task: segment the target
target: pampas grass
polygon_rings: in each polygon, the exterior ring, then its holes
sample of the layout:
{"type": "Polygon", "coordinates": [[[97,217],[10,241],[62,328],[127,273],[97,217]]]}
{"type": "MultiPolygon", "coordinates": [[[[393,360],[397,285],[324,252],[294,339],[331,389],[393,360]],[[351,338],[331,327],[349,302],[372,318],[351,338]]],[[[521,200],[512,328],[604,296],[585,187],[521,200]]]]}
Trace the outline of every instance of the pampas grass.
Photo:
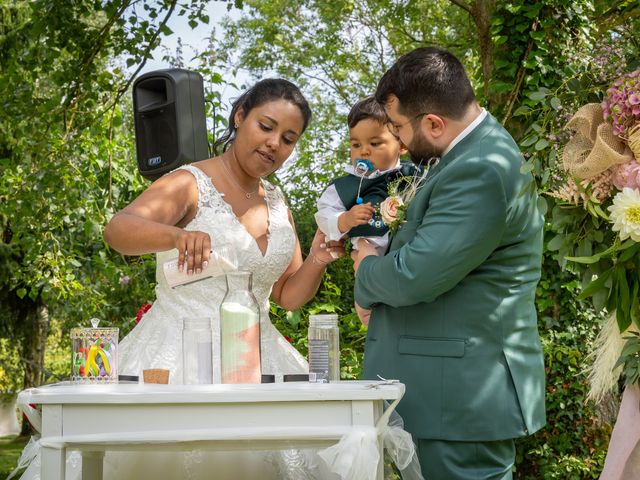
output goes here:
{"type": "Polygon", "coordinates": [[[605,322],[594,343],[594,348],[586,359],[589,366],[587,367],[588,379],[590,386],[587,396],[587,400],[593,400],[598,403],[602,401],[605,395],[614,388],[622,372],[622,366],[614,367],[620,356],[625,343],[624,337],[626,332],[620,334],[615,312],[613,312],[605,322]]]}

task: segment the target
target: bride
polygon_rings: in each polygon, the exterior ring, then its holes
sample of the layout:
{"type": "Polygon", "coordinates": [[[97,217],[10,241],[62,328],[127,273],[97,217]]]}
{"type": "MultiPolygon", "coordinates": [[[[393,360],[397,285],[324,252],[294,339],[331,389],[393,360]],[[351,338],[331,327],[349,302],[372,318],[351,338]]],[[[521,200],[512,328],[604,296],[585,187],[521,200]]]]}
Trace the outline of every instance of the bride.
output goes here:
{"type": "MultiPolygon", "coordinates": [[[[156,181],[135,200],[112,218],[104,232],[105,240],[116,250],[128,256],[157,252],[157,299],[138,325],[121,343],[119,350],[120,373],[136,375],[146,368],[165,368],[170,370],[170,383],[182,383],[182,366],[181,323],[176,319],[206,317],[213,317],[214,345],[218,345],[219,331],[218,310],[226,290],[225,276],[205,280],[171,289],[162,273],[162,263],[178,256],[178,263],[188,274],[199,273],[209,258],[211,249],[221,245],[231,245],[236,252],[240,269],[252,272],[254,293],[261,309],[262,371],[267,374],[300,373],[308,371],[306,361],[278,332],[268,318],[269,298],[288,310],[296,310],[315,295],[326,266],[334,259],[318,233],[315,237],[309,255],[304,262],[291,214],[280,190],[262,178],[276,171],[291,154],[311,117],[310,108],[297,87],[286,80],[267,79],[257,83],[235,101],[229,119],[229,128],[220,140],[224,147],[223,155],[181,167],[156,181]]],[[[214,382],[220,382],[220,364],[214,365],[214,382]]],[[[334,241],[334,248],[343,251],[334,241]]]]}
{"type": "MultiPolygon", "coordinates": [[[[234,102],[227,130],[221,140],[225,151],[219,156],[181,167],[155,181],[135,200],[112,218],[104,232],[106,242],[124,255],[138,255],[157,252],[157,299],[132,332],[121,341],[119,349],[119,373],[138,375],[146,368],[170,369],[170,383],[182,383],[182,318],[212,317],[213,345],[219,337],[219,307],[226,290],[225,276],[212,278],[171,289],[162,275],[162,263],[172,257],[190,274],[199,273],[209,259],[210,251],[217,245],[232,244],[237,253],[239,268],[253,273],[253,290],[260,307],[262,372],[272,374],[307,373],[307,362],[274,327],[269,318],[269,298],[288,310],[296,310],[315,295],[326,266],[344,253],[342,245],[336,242],[324,242],[322,234],[316,232],[309,255],[303,260],[292,216],[280,190],[262,178],[276,171],[291,154],[311,117],[310,108],[298,88],[287,80],[267,79],[257,83],[234,102]]],[[[217,478],[239,478],[327,478],[311,452],[291,450],[253,453],[193,451],[182,453],[150,455],[131,452],[108,452],[105,458],[104,480],[132,478],[174,478],[217,478]]],[[[77,453],[68,463],[68,470],[79,470],[77,453]]],[[[220,379],[220,362],[214,362],[214,383],[220,379]]]]}

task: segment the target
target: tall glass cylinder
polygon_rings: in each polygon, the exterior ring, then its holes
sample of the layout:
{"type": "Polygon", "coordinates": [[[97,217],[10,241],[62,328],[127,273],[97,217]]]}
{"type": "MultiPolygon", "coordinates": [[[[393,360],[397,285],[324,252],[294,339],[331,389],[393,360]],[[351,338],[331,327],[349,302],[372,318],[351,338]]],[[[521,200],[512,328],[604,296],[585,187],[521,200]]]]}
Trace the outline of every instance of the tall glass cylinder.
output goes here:
{"type": "Polygon", "coordinates": [[[260,322],[259,307],[252,290],[252,274],[246,270],[226,273],[227,291],[220,308],[220,344],[221,366],[221,383],[261,383],[260,340],[260,322]]]}
{"type": "Polygon", "coordinates": [[[213,384],[212,338],[211,319],[207,317],[201,318],[187,318],[183,320],[183,384],[213,384]]]}
{"type": "Polygon", "coordinates": [[[340,362],[339,339],[338,316],[334,314],[325,314],[323,315],[310,315],[309,320],[308,341],[309,349],[309,381],[319,383],[336,382],[340,380],[340,362]]]}

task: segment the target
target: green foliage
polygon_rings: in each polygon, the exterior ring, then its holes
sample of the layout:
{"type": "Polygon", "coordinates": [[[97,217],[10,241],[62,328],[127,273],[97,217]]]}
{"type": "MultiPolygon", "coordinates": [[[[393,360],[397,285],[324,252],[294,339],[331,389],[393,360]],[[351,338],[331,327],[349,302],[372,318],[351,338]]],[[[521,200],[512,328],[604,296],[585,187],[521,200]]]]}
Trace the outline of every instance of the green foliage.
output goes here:
{"type": "MultiPolygon", "coordinates": [[[[508,120],[517,105],[520,114],[546,100],[549,91],[555,87],[559,81],[572,76],[573,72],[567,68],[567,57],[574,55],[576,49],[588,45],[593,18],[592,4],[590,0],[571,1],[567,0],[548,0],[536,2],[530,2],[526,0],[517,0],[513,2],[497,4],[491,23],[491,33],[495,48],[489,98],[492,111],[508,120]]],[[[522,128],[516,121],[509,124],[513,128],[522,128]]],[[[541,149],[543,144],[541,142],[536,148],[541,149]]]]}
{"type": "Polygon", "coordinates": [[[598,423],[596,406],[591,402],[585,402],[588,389],[585,370],[586,363],[585,358],[599,329],[597,318],[590,307],[577,299],[580,288],[579,283],[571,273],[553,269],[555,260],[546,254],[542,278],[538,285],[536,299],[545,363],[547,389],[546,398],[547,425],[533,436],[523,438],[518,441],[516,479],[580,479],[597,478],[604,462],[604,450],[607,444],[610,427],[598,423]]]}
{"type": "Polygon", "coordinates": [[[0,478],[6,478],[13,470],[17,464],[19,458],[24,447],[28,441],[30,437],[21,437],[12,436],[8,437],[0,437],[0,478]]]}
{"type": "Polygon", "coordinates": [[[20,390],[22,386],[21,380],[23,375],[18,349],[6,338],[0,338],[0,396],[3,394],[11,394],[20,390]]]}
{"type": "MultiPolygon", "coordinates": [[[[206,1],[198,0],[180,6],[169,0],[143,2],[93,1],[62,2],[45,0],[36,2],[19,1],[0,6],[0,97],[4,99],[0,117],[0,301],[3,313],[0,335],[11,339],[22,361],[43,371],[33,347],[44,340],[32,341],[34,319],[37,311],[47,309],[50,315],[64,322],[63,330],[97,316],[116,326],[133,317],[139,305],[151,298],[152,265],[147,258],[127,260],[106,249],[102,237],[102,227],[114,212],[133,199],[144,188],[144,182],[135,172],[132,117],[128,89],[132,80],[119,63],[142,66],[161,37],[171,34],[165,23],[174,12],[187,15],[194,22],[207,21],[203,13],[206,1]]],[[[35,377],[25,372],[25,381],[30,385],[43,380],[35,377]]]]}
{"type": "MultiPolygon", "coordinates": [[[[545,205],[549,210],[549,228],[553,235],[547,247],[559,265],[573,272],[581,281],[580,299],[589,298],[596,312],[615,312],[621,333],[635,323],[635,328],[640,327],[640,307],[638,303],[640,256],[640,245],[631,240],[622,242],[613,230],[606,211],[615,193],[605,175],[586,180],[573,179],[561,166],[558,159],[562,147],[568,140],[568,133],[563,126],[579,107],[587,103],[600,103],[607,87],[631,65],[636,65],[640,50],[635,37],[626,37],[623,28],[599,38],[596,49],[581,54],[567,62],[566,67],[577,74],[558,84],[554,90],[541,91],[535,109],[520,111],[525,118],[535,114],[535,120],[527,130],[522,145],[530,158],[526,165],[536,176],[541,191],[547,195],[545,205]],[[588,67],[583,63],[590,58],[593,65],[588,67]],[[560,113],[562,121],[557,121],[560,113]]],[[[623,353],[624,377],[628,384],[640,379],[640,361],[635,352],[639,338],[632,334],[623,353]]]]}

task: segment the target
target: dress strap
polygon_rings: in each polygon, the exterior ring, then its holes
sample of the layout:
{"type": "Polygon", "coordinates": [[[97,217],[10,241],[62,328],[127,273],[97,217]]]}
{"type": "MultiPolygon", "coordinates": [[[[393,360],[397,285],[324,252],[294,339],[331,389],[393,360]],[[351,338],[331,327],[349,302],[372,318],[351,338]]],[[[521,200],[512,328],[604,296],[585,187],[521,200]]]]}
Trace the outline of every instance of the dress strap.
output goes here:
{"type": "Polygon", "coordinates": [[[199,168],[193,165],[187,164],[181,166],[174,170],[185,170],[191,173],[195,177],[198,189],[198,210],[204,205],[210,205],[212,194],[212,184],[210,178],[199,168]]]}

